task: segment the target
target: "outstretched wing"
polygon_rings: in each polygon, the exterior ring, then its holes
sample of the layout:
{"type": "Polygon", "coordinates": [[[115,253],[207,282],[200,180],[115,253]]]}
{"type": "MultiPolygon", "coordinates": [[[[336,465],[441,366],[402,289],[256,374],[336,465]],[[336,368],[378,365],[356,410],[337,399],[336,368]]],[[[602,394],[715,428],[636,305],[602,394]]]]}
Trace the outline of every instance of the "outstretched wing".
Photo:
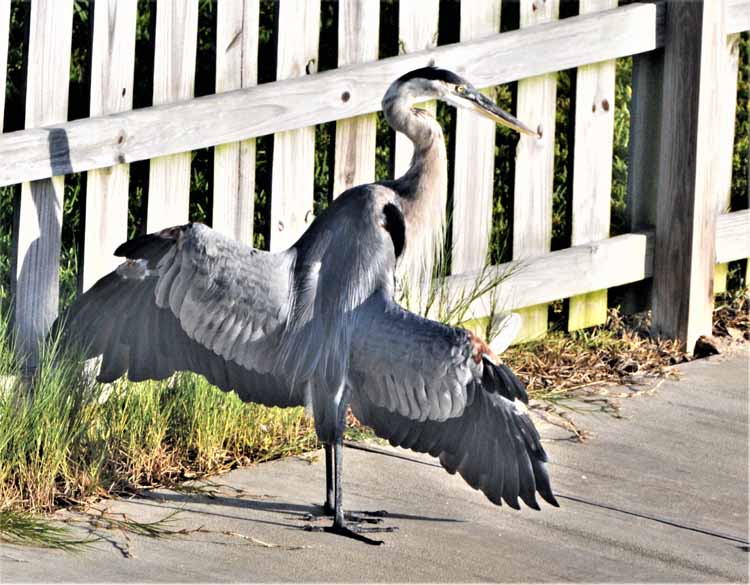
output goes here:
{"type": "Polygon", "coordinates": [[[249,248],[200,224],[188,224],[138,238],[120,246],[115,253],[129,259],[78,298],[65,318],[66,335],[86,350],[88,358],[103,355],[99,381],[112,381],[127,372],[131,380],[162,379],[177,371],[188,370],[204,375],[210,382],[225,390],[236,390],[243,400],[281,406],[302,404],[302,397],[293,394],[283,378],[274,368],[277,345],[288,316],[294,251],[273,254],[249,248]]]}
{"type": "Polygon", "coordinates": [[[526,400],[526,394],[522,384],[505,365],[495,365],[482,355],[468,332],[424,319],[406,311],[380,293],[362,307],[353,343],[352,364],[352,408],[356,417],[392,444],[436,456],[447,471],[460,474],[471,486],[482,491],[493,502],[499,504],[503,501],[518,509],[518,498],[537,509],[536,492],[552,505],[557,505],[551,489],[546,466],[547,457],[537,432],[527,413],[517,406],[516,399],[526,400]]]}

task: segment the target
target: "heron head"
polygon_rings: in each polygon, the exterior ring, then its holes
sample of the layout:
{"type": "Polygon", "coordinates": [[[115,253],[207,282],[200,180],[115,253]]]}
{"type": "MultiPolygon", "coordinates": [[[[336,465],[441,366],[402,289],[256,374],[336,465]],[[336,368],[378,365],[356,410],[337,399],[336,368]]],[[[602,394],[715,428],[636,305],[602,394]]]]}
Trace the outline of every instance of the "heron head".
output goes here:
{"type": "Polygon", "coordinates": [[[469,82],[449,70],[430,66],[411,71],[396,80],[389,91],[401,93],[405,91],[412,94],[414,98],[440,99],[456,107],[469,109],[517,132],[532,135],[538,134],[513,116],[499,107],[494,101],[483,94],[469,82]]]}

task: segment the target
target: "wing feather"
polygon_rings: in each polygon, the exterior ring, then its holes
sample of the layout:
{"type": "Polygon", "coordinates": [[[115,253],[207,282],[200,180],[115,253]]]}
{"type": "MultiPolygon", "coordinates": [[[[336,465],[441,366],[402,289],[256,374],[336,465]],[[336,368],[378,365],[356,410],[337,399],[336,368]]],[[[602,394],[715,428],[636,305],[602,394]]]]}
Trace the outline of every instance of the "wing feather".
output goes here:
{"type": "Polygon", "coordinates": [[[198,224],[191,224],[142,237],[124,244],[116,251],[130,258],[78,299],[65,317],[66,335],[86,349],[88,357],[103,356],[98,379],[111,382],[127,372],[130,380],[163,379],[178,371],[189,370],[202,375],[223,390],[235,390],[243,400],[279,406],[302,405],[303,396],[289,387],[282,371],[273,371],[276,343],[287,318],[294,252],[271,254],[251,249],[198,224]]]}
{"type": "Polygon", "coordinates": [[[428,419],[443,420],[460,415],[466,404],[465,386],[482,370],[471,359],[472,349],[467,332],[424,319],[406,311],[385,297],[382,291],[375,294],[356,311],[356,323],[357,333],[352,340],[351,368],[367,377],[364,390],[371,393],[370,401],[406,417],[422,421],[428,419]]]}
{"type": "Polygon", "coordinates": [[[504,502],[517,510],[520,500],[530,507],[539,509],[536,493],[553,505],[557,504],[551,489],[546,468],[547,456],[541,444],[539,435],[527,413],[518,407],[514,400],[528,401],[525,388],[507,366],[493,364],[486,357],[476,362],[474,345],[467,332],[421,318],[402,309],[383,293],[374,296],[361,308],[352,345],[352,408],[358,419],[394,445],[437,456],[448,473],[459,473],[471,487],[481,490],[494,504],[504,502]]]}

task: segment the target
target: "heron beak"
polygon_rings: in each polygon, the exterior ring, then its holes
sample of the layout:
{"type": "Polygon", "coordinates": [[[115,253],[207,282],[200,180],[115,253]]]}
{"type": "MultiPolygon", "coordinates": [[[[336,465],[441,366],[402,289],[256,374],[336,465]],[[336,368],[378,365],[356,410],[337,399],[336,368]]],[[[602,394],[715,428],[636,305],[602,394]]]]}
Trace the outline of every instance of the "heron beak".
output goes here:
{"type": "Polygon", "coordinates": [[[463,100],[465,105],[480,114],[491,119],[497,123],[512,129],[520,133],[537,136],[539,134],[531,129],[518,119],[505,111],[495,104],[495,102],[478,91],[473,90],[460,96],[463,100]]]}

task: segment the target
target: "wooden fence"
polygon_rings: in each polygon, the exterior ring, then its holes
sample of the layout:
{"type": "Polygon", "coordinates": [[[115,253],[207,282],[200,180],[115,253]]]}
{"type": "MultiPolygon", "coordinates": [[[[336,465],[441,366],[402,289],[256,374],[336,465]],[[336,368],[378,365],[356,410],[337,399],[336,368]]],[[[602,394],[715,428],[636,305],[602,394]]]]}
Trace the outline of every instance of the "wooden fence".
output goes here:
{"type": "MultiPolygon", "coordinates": [[[[57,314],[64,175],[88,170],[83,284],[87,287],[116,264],[111,250],[126,237],[129,163],[151,158],[147,223],[149,231],[188,220],[190,151],[214,145],[213,227],[247,241],[252,236],[255,137],[274,134],[270,249],[291,245],[313,218],[314,125],[336,120],[334,192],[375,178],[375,113],[389,83],[404,72],[431,63],[453,70],[483,88],[518,80],[517,115],[543,136],[520,138],[515,159],[513,255],[522,265],[505,282],[496,301],[505,309],[524,309],[527,336],[547,330],[547,303],[570,296],[571,329],[604,322],[608,288],[651,278],[655,331],[691,345],[700,334],[710,333],[715,264],[750,256],[750,210],[723,213],[730,187],[737,76],[737,33],[750,29],[750,0],[638,3],[617,7],[617,0],[580,0],[580,15],[559,20],[559,0],[520,0],[520,29],[499,34],[501,0],[462,0],[460,7],[460,43],[436,47],[440,0],[401,0],[398,8],[400,56],[378,60],[378,0],[339,0],[338,69],[316,73],[321,0],[279,0],[276,82],[257,84],[259,0],[219,0],[216,9],[216,94],[193,99],[199,0],[158,0],[156,7],[153,107],[132,109],[136,0],[97,0],[94,11],[91,56],[91,117],[66,123],[74,0],[31,0],[26,97],[26,129],[0,135],[0,186],[23,183],[16,240],[15,325],[26,350],[46,331],[57,314]],[[556,72],[575,67],[576,71],[574,175],[572,186],[572,248],[551,252],[556,72]],[[632,233],[609,238],[615,74],[615,59],[634,55],[629,187],[632,233]]],[[[453,270],[446,292],[456,294],[473,285],[485,259],[490,235],[495,131],[493,125],[460,113],[455,127],[453,270]]],[[[0,0],[0,61],[6,58],[10,0],[0,0]]],[[[408,165],[410,146],[398,138],[395,149],[396,173],[408,165]]],[[[486,295],[472,304],[469,319],[487,315],[491,305],[486,295]]]]}

